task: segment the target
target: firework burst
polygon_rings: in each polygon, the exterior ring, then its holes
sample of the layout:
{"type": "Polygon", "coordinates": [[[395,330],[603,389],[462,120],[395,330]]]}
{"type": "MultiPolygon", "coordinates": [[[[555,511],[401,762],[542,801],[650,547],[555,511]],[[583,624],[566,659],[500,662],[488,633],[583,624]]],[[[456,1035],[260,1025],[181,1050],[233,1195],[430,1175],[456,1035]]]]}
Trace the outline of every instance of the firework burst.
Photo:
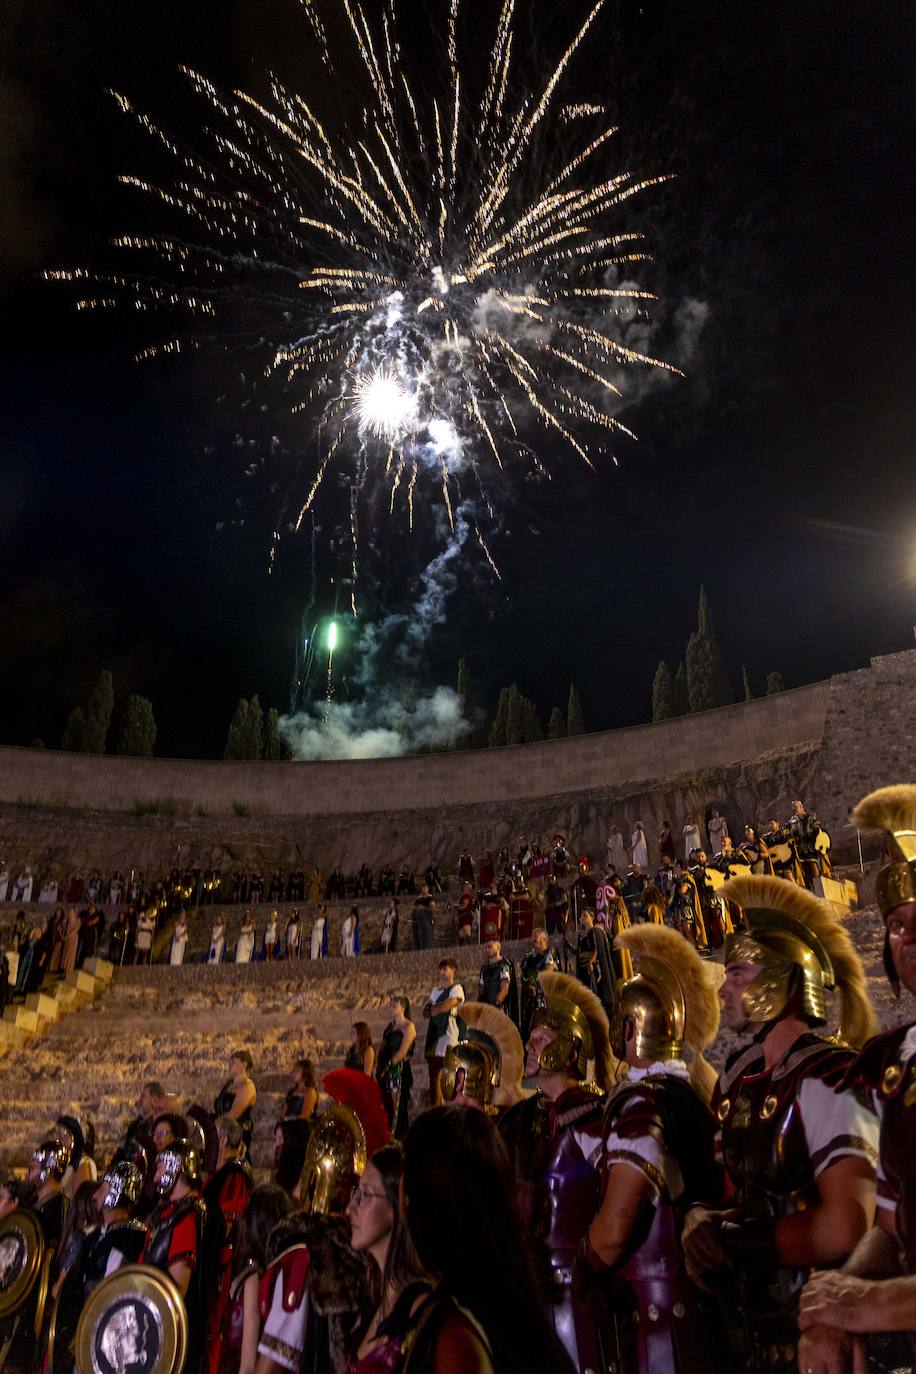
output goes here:
{"type": "MultiPolygon", "coordinates": [[[[389,511],[404,502],[412,526],[418,493],[437,493],[454,533],[457,509],[474,511],[472,528],[490,568],[499,576],[479,524],[498,524],[489,479],[521,458],[541,476],[550,474],[528,436],[537,424],[589,465],[619,436],[635,437],[618,419],[625,370],[632,365],[678,370],[625,344],[620,321],[654,297],[625,280],[631,265],[646,259],[640,234],[621,223],[621,207],[633,196],[667,178],[605,173],[606,145],[616,132],[601,105],[560,103],[568,67],[598,19],[604,0],[589,9],[542,87],[530,89],[517,74],[516,0],[501,0],[483,78],[459,50],[459,0],[445,0],[442,72],[421,84],[402,57],[396,0],[379,0],[371,21],[358,0],[338,0],[349,36],[341,52],[331,46],[316,0],[300,0],[330,84],[352,66],[354,51],[366,79],[367,100],[337,135],[329,132],[316,105],[272,78],[269,98],[223,93],[197,71],[185,73],[210,110],[207,152],[190,151],[119,93],[115,98],[174,158],[178,172],[168,188],[131,175],[121,179],[185,221],[180,234],[124,236],[114,241],[141,269],[104,275],[83,270],[48,273],[79,287],[79,308],[108,307],[127,299],[140,309],[180,311],[191,325],[139,355],[147,358],[218,340],[224,316],[249,312],[248,348],[261,348],[263,373],[280,384],[315,435],[313,471],[298,496],[290,528],[298,529],[335,462],[356,463],[355,489],[385,484],[389,511]]],[[[355,587],[359,522],[355,499],[350,503],[355,587]]]]}

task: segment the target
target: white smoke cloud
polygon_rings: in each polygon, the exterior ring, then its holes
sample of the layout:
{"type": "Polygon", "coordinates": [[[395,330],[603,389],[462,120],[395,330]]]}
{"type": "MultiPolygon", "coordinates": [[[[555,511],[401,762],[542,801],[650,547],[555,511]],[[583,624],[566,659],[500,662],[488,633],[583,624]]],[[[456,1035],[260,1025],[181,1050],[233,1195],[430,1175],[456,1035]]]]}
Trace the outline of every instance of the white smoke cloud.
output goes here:
{"type": "MultiPolygon", "coordinates": [[[[296,760],[393,757],[455,747],[473,727],[462,716],[460,699],[450,687],[439,686],[424,695],[416,695],[408,685],[419,673],[430,633],[445,620],[447,599],[457,585],[460,555],[471,532],[471,507],[464,503],[456,509],[454,530],[440,531],[446,545],[422,572],[418,597],[408,613],[394,614],[362,627],[354,653],[356,701],[315,701],[309,709],[280,717],[280,732],[296,760]]],[[[433,518],[446,520],[441,511],[433,518]]]]}
{"type": "Polygon", "coordinates": [[[381,703],[377,701],[316,703],[310,711],[281,718],[280,728],[282,736],[297,760],[340,759],[365,759],[401,756],[452,747],[461,742],[471,728],[462,716],[460,699],[452,688],[438,686],[431,694],[419,697],[413,704],[391,697],[381,703]]]}

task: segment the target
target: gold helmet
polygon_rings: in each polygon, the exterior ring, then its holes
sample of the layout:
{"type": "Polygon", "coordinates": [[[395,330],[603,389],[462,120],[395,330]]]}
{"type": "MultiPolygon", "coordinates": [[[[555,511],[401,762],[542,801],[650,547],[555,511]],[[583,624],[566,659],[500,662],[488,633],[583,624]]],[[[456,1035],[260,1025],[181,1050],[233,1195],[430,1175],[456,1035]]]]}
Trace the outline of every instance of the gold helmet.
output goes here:
{"type": "Polygon", "coordinates": [[[607,1016],[597,996],[577,979],[565,974],[546,970],[537,975],[547,1004],[535,1010],[531,1022],[531,1031],[541,1025],[557,1032],[556,1038],[544,1048],[539,1058],[539,1068],[551,1072],[566,1071],[583,1082],[587,1077],[589,1059],[594,1061],[595,1080],[600,1088],[605,1091],[621,1078],[622,1067],[611,1050],[607,1016]]]}
{"type": "Polygon", "coordinates": [[[725,937],[725,962],[761,963],[763,969],[744,991],[744,1011],[751,1024],[763,1024],[779,1017],[787,1005],[797,978],[801,979],[803,1013],[812,1025],[822,1025],[827,1021],[826,990],[839,989],[842,998],[837,1036],[855,1048],[876,1032],[876,1021],[868,996],[864,969],[849,935],[828,903],[786,879],[762,876],[732,878],[720,889],[720,896],[742,907],[748,928],[725,937]]]}
{"type": "Polygon", "coordinates": [[[499,1108],[511,1105],[521,1099],[524,1062],[524,1051],[520,1035],[515,1025],[507,1015],[494,1006],[473,1002],[462,1005],[461,1014],[468,1026],[467,1039],[448,1049],[444,1059],[441,1079],[443,1095],[446,1101],[452,1101],[458,1093],[475,1099],[487,1113],[494,1114],[499,1108]]]}
{"type": "MultiPolygon", "coordinates": [[[[861,829],[878,829],[886,832],[896,853],[903,856],[880,869],[876,881],[876,897],[881,914],[885,922],[892,911],[903,904],[916,901],[916,786],[903,784],[879,789],[861,800],[852,813],[851,822],[861,829]]],[[[886,935],[883,956],[885,971],[895,993],[899,997],[900,983],[891,955],[889,939],[886,935]]]]}
{"type": "Polygon", "coordinates": [[[301,1193],[304,1211],[324,1215],[345,1212],[354,1185],[365,1168],[367,1159],[366,1135],[358,1116],[351,1108],[340,1103],[336,1103],[319,1114],[310,1135],[301,1177],[301,1193]]]}
{"type": "Polygon", "coordinates": [[[694,1051],[689,1079],[707,1101],[717,1077],[701,1052],[715,1039],[719,1027],[720,1011],[714,967],[704,963],[693,946],[677,932],[665,926],[641,924],[622,931],[614,943],[629,950],[638,959],[638,971],[634,977],[618,980],[612,1026],[613,1051],[624,1058],[624,1026],[629,1019],[635,1029],[635,1050],[638,1058],[659,1061],[684,1058],[687,1045],[694,1051]]]}

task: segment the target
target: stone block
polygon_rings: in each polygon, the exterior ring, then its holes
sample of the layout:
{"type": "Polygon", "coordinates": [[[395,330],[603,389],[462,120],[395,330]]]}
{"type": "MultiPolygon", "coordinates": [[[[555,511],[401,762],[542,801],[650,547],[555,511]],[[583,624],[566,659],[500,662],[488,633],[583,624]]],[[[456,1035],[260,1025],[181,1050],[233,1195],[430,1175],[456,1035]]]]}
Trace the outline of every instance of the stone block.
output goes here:
{"type": "Polygon", "coordinates": [[[93,975],[82,970],[73,969],[66,974],[65,982],[75,988],[77,992],[87,997],[91,1000],[94,996],[98,985],[93,975]]]}
{"type": "Polygon", "coordinates": [[[24,1034],[15,1026],[4,1019],[0,1021],[0,1049],[10,1049],[18,1047],[25,1038],[24,1034]]]}
{"type": "Polygon", "coordinates": [[[3,1020],[17,1029],[31,1035],[37,1034],[40,1019],[37,1012],[30,1010],[23,1006],[9,1006],[4,1011],[3,1020]]]}
{"type": "Polygon", "coordinates": [[[61,981],[55,986],[53,994],[55,1000],[61,1008],[61,1014],[70,1009],[76,1006],[79,999],[79,995],[77,989],[68,983],[61,981]]]}
{"type": "Polygon", "coordinates": [[[35,1012],[46,1021],[56,1021],[62,1013],[61,1005],[54,997],[43,992],[39,992],[25,997],[25,1008],[35,1012]]]}
{"type": "Polygon", "coordinates": [[[114,973],[114,965],[105,959],[94,957],[84,961],[83,970],[107,986],[111,981],[114,973]]]}

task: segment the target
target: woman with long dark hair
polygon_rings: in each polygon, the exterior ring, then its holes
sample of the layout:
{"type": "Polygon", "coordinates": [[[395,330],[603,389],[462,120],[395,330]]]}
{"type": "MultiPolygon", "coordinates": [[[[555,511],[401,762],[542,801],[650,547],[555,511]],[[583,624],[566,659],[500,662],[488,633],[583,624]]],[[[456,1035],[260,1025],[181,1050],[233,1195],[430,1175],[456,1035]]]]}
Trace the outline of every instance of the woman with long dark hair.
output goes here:
{"type": "Polygon", "coordinates": [[[363,1021],[358,1021],[351,1026],[351,1044],[346,1056],[344,1067],[357,1070],[372,1076],[375,1068],[376,1056],[369,1025],[363,1021]]]}
{"type": "Polygon", "coordinates": [[[422,1274],[407,1228],[400,1214],[399,1196],[403,1167],[403,1155],[400,1147],[388,1145],[378,1150],[372,1155],[352,1196],[346,1213],[351,1227],[351,1246],[354,1252],[368,1254],[372,1260],[374,1310],[356,1336],[346,1374],[387,1374],[396,1367],[404,1340],[420,1302],[431,1291],[431,1284],[422,1274]]]}
{"type": "Polygon", "coordinates": [[[416,1043],[416,1027],[411,1019],[409,998],[398,993],[391,1001],[391,1020],[384,1030],[376,1070],[376,1078],[379,1084],[392,1135],[395,1139],[402,1140],[406,1132],[413,1079],[410,1061],[416,1043]]]}
{"type": "Polygon", "coordinates": [[[436,1290],[414,1316],[415,1335],[403,1368],[404,1374],[448,1374],[457,1368],[472,1374],[569,1374],[571,1367],[544,1312],[516,1201],[507,1151],[489,1117],[462,1106],[437,1107],[416,1118],[406,1139],[403,1194],[405,1217],[421,1266],[438,1279],[436,1290]]]}
{"type": "Polygon", "coordinates": [[[260,1330],[260,1319],[258,1307],[258,1286],[267,1266],[267,1242],[273,1227],[291,1211],[292,1203],[286,1191],[274,1184],[263,1184],[253,1190],[239,1224],[235,1248],[235,1274],[231,1283],[224,1325],[219,1369],[221,1374],[254,1374],[260,1330]]]}
{"type": "Polygon", "coordinates": [[[274,1172],[273,1182],[287,1193],[293,1201],[299,1202],[301,1177],[311,1131],[311,1122],[298,1118],[287,1118],[277,1123],[275,1130],[274,1172]]]}

